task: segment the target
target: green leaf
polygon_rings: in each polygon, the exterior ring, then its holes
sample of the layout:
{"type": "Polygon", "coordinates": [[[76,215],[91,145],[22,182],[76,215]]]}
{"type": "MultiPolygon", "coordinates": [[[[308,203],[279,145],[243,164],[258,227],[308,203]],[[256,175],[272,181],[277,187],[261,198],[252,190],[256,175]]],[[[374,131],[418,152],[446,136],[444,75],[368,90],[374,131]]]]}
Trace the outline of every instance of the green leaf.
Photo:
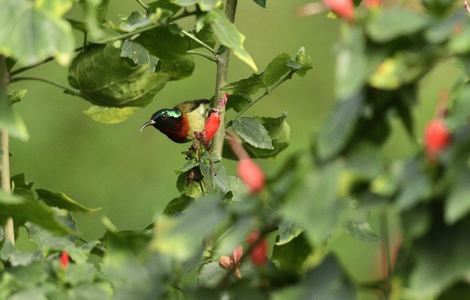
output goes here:
{"type": "Polygon", "coordinates": [[[71,0],[39,0],[35,2],[35,6],[39,9],[41,9],[48,12],[56,17],[60,17],[64,15],[65,13],[71,9],[73,5],[73,1],[71,0]]]}
{"type": "Polygon", "coordinates": [[[266,85],[270,86],[276,83],[283,77],[289,73],[293,69],[288,65],[291,60],[290,54],[282,53],[274,58],[268,65],[263,73],[263,78],[266,85]]]}
{"type": "Polygon", "coordinates": [[[113,299],[113,290],[110,284],[105,282],[101,282],[97,283],[83,284],[69,290],[68,299],[94,300],[99,299],[105,300],[108,299],[113,299]]]}
{"type": "Polygon", "coordinates": [[[429,22],[429,18],[425,14],[420,14],[410,10],[397,7],[395,7],[390,9],[384,10],[382,14],[379,14],[368,23],[366,27],[367,32],[372,40],[379,42],[387,42],[400,37],[414,34],[424,29],[429,22]]]}
{"type": "Polygon", "coordinates": [[[322,264],[307,274],[304,286],[304,296],[300,299],[310,299],[333,300],[351,300],[356,299],[356,292],[354,286],[350,280],[349,280],[339,264],[336,258],[332,256],[328,256],[322,263],[322,264]]]}
{"type": "Polygon", "coordinates": [[[65,65],[69,63],[72,57],[74,49],[74,41],[71,26],[56,14],[63,12],[63,8],[58,8],[53,11],[48,10],[50,7],[45,7],[49,1],[38,1],[37,3],[26,0],[3,0],[0,12],[0,53],[6,56],[11,56],[18,60],[19,64],[28,65],[37,63],[52,55],[60,64],[65,65]]]}
{"type": "Polygon", "coordinates": [[[5,241],[1,250],[0,251],[0,257],[2,261],[8,261],[13,267],[20,266],[26,266],[31,264],[41,259],[41,254],[38,252],[27,252],[18,250],[10,241],[5,241]]]}
{"type": "Polygon", "coordinates": [[[116,124],[124,121],[128,119],[130,115],[134,114],[138,109],[135,107],[125,107],[121,108],[115,107],[111,107],[97,106],[95,105],[88,108],[84,113],[92,119],[97,122],[105,124],[116,124]]]}
{"type": "Polygon", "coordinates": [[[452,179],[452,186],[449,194],[446,200],[445,207],[445,220],[447,224],[451,225],[458,221],[469,214],[470,210],[470,198],[468,197],[470,190],[470,170],[467,169],[460,166],[454,172],[452,179]]]}
{"type": "Polygon", "coordinates": [[[237,95],[250,96],[255,94],[261,89],[267,89],[268,86],[264,82],[262,74],[253,74],[249,77],[232,83],[230,83],[223,87],[223,90],[230,93],[232,98],[232,94],[237,95]]]}
{"type": "Polygon", "coordinates": [[[43,189],[35,189],[40,199],[42,200],[50,206],[52,206],[68,210],[68,211],[81,212],[94,212],[100,210],[95,208],[95,209],[87,207],[79,203],[72,199],[64,193],[60,192],[56,192],[50,191],[43,189]]]}
{"type": "Polygon", "coordinates": [[[281,270],[297,272],[300,272],[303,264],[311,252],[312,248],[303,234],[296,237],[289,242],[285,244],[281,245],[276,244],[273,249],[272,259],[278,266],[281,270]]]}
{"type": "Polygon", "coordinates": [[[173,216],[178,214],[184,211],[194,200],[194,199],[185,195],[181,195],[180,197],[172,199],[167,205],[162,213],[168,216],[173,216]]]}
{"type": "Polygon", "coordinates": [[[222,0],[172,0],[172,2],[180,6],[184,7],[191,6],[197,4],[199,4],[198,5],[202,11],[209,11],[214,9],[218,7],[222,4],[222,0]]]}
{"type": "MultiPolygon", "coordinates": [[[[7,92],[6,86],[0,83],[0,129],[6,129],[11,136],[18,138],[22,140],[28,140],[29,136],[25,125],[23,121],[20,117],[14,110],[9,99],[7,92]]],[[[5,64],[1,63],[0,66],[0,77],[6,76],[5,64]]]]}
{"type": "Polygon", "coordinates": [[[352,237],[364,242],[375,242],[380,240],[381,239],[372,229],[370,225],[367,221],[363,220],[350,220],[346,222],[346,227],[352,237]]]}
{"type": "Polygon", "coordinates": [[[222,196],[219,194],[213,194],[204,197],[195,202],[185,210],[185,213],[179,216],[171,218],[162,216],[157,220],[155,238],[151,244],[153,249],[172,257],[177,260],[182,261],[189,259],[201,249],[203,239],[207,237],[217,229],[228,215],[222,207],[222,196]]]}
{"type": "Polygon", "coordinates": [[[340,100],[347,99],[360,92],[361,87],[362,88],[367,77],[367,66],[368,58],[365,52],[365,39],[363,30],[354,27],[346,30],[346,36],[343,43],[340,46],[336,61],[336,79],[337,83],[336,88],[336,97],[340,100]]]}
{"type": "Polygon", "coordinates": [[[15,226],[21,225],[28,221],[36,224],[55,233],[62,234],[69,234],[73,232],[60,222],[52,209],[43,203],[36,200],[25,198],[21,198],[20,202],[12,203],[11,200],[0,196],[0,200],[4,200],[0,203],[0,222],[5,222],[6,218],[12,217],[15,221],[15,226]]]}
{"type": "MultiPolygon", "coordinates": [[[[257,119],[260,123],[267,131],[272,143],[273,149],[266,149],[258,148],[249,144],[244,141],[243,145],[252,158],[266,158],[273,157],[288,147],[290,143],[290,128],[286,120],[287,116],[286,114],[279,117],[262,117],[257,119]]],[[[223,157],[232,159],[236,159],[236,157],[227,143],[224,144],[223,157]]]]}
{"type": "Polygon", "coordinates": [[[125,57],[130,59],[137,65],[144,65],[148,67],[148,71],[153,72],[155,71],[158,62],[158,58],[152,55],[150,55],[148,51],[141,45],[130,40],[125,40],[121,47],[121,51],[120,56],[125,57]]]}
{"type": "Polygon", "coordinates": [[[413,159],[405,163],[402,169],[398,179],[398,184],[402,187],[396,201],[397,207],[402,210],[405,210],[411,208],[421,201],[430,196],[432,192],[432,188],[430,180],[425,172],[424,173],[422,162],[417,159],[413,159]]]}
{"type": "Polygon", "coordinates": [[[143,33],[133,41],[141,45],[152,55],[158,58],[161,64],[160,71],[169,74],[171,80],[177,80],[185,78],[191,75],[195,69],[195,65],[193,56],[186,53],[191,48],[191,40],[185,36],[179,35],[179,27],[161,26],[143,33]]]}
{"type": "Polygon", "coordinates": [[[282,221],[279,226],[278,232],[279,236],[278,240],[276,241],[276,245],[282,246],[283,245],[288,243],[300,235],[304,230],[304,229],[292,222],[287,220],[282,220],[282,221]]]}
{"type": "Polygon", "coordinates": [[[239,112],[251,103],[253,100],[248,96],[243,95],[239,94],[230,94],[228,98],[228,101],[226,106],[226,110],[232,109],[232,108],[237,112],[239,112]]]}
{"type": "Polygon", "coordinates": [[[26,89],[15,89],[13,90],[8,92],[8,100],[10,104],[14,104],[19,102],[23,99],[26,94],[28,90],[26,89]]]}
{"type": "Polygon", "coordinates": [[[29,237],[33,243],[35,243],[39,249],[42,253],[44,257],[48,255],[52,252],[56,252],[65,251],[69,254],[75,263],[80,264],[85,263],[88,259],[89,253],[97,243],[90,243],[78,246],[73,243],[68,236],[64,237],[60,237],[53,234],[51,232],[33,224],[27,223],[26,226],[28,231],[29,237]]]}
{"type": "Polygon", "coordinates": [[[268,132],[260,122],[255,118],[247,117],[243,117],[233,121],[232,126],[231,126],[238,135],[246,142],[256,148],[264,149],[268,149],[270,150],[274,149],[271,139],[268,132]]]}
{"type": "Polygon", "coordinates": [[[68,79],[71,86],[80,90],[87,100],[97,105],[114,107],[137,106],[144,106],[151,102],[155,94],[163,88],[169,79],[169,74],[162,72],[155,73],[149,72],[147,66],[138,66],[134,64],[128,59],[120,57],[120,49],[116,48],[112,45],[100,46],[101,45],[88,46],[86,51],[80,53],[73,61],[69,69],[68,79]]]}
{"type": "Polygon", "coordinates": [[[266,0],[253,0],[255,3],[264,8],[266,8],[266,0]]]}
{"type": "Polygon", "coordinates": [[[290,193],[286,203],[281,210],[285,218],[305,228],[306,235],[312,244],[319,246],[339,227],[341,217],[347,206],[345,201],[337,199],[337,193],[339,178],[340,166],[339,162],[325,166],[324,169],[317,170],[305,176],[302,183],[290,193]]]}
{"type": "Polygon", "coordinates": [[[406,294],[409,299],[430,299],[437,298],[440,293],[457,282],[466,280],[470,271],[470,237],[468,233],[469,217],[464,222],[457,224],[459,226],[445,227],[441,224],[434,223],[434,227],[429,231],[426,237],[417,243],[415,253],[416,254],[415,266],[412,270],[409,282],[409,288],[406,294]]]}
{"type": "Polygon", "coordinates": [[[85,14],[84,18],[89,36],[93,40],[104,39],[107,35],[103,29],[103,26],[106,21],[106,16],[109,5],[109,0],[83,0],[79,2],[83,5],[85,14]]]}
{"type": "Polygon", "coordinates": [[[245,36],[239,32],[235,25],[228,20],[225,14],[221,11],[217,10],[212,11],[208,12],[209,21],[214,32],[221,44],[231,49],[232,49],[234,55],[238,58],[244,62],[249,66],[256,72],[258,70],[255,63],[252,58],[245,49],[243,45],[245,38],[245,36]]]}
{"type": "Polygon", "coordinates": [[[323,159],[327,159],[333,157],[341,152],[346,145],[353,132],[362,111],[363,101],[364,101],[362,95],[357,95],[344,101],[337,103],[332,113],[328,118],[326,122],[322,127],[318,135],[317,147],[318,155],[323,159]]]}
{"type": "Polygon", "coordinates": [[[147,26],[153,23],[155,21],[151,18],[136,11],[133,11],[126,19],[122,20],[119,24],[119,28],[122,30],[127,32],[131,32],[143,27],[147,26]]]}

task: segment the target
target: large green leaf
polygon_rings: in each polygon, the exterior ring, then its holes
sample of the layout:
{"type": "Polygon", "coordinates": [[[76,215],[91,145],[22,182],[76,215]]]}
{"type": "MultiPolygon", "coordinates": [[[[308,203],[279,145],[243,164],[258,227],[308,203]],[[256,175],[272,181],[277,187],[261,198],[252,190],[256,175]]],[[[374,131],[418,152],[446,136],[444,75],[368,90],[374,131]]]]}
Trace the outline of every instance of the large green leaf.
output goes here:
{"type": "Polygon", "coordinates": [[[144,65],[136,65],[128,59],[120,56],[120,50],[112,45],[95,45],[89,47],[75,58],[69,70],[68,78],[71,85],[75,88],[79,89],[87,100],[97,105],[113,107],[134,106],[144,106],[151,102],[155,94],[162,89],[170,78],[169,74],[162,72],[154,73],[148,71],[148,66],[144,65]]]}
{"type": "MultiPolygon", "coordinates": [[[[279,117],[260,117],[256,118],[259,122],[267,131],[273,147],[270,149],[256,147],[247,142],[244,142],[243,145],[252,158],[265,158],[274,157],[289,146],[290,142],[290,128],[286,120],[287,116],[285,114],[279,117]]],[[[223,156],[230,159],[236,159],[236,157],[227,143],[224,143],[223,156]]]]}
{"type": "Polygon", "coordinates": [[[255,3],[264,8],[266,8],[266,0],[253,0],[255,3]]]}
{"type": "Polygon", "coordinates": [[[58,207],[69,211],[84,212],[94,212],[100,209],[95,209],[87,207],[79,203],[72,199],[64,193],[60,192],[55,192],[43,189],[35,189],[40,199],[42,200],[50,206],[58,207]]]}
{"type": "Polygon", "coordinates": [[[130,59],[137,65],[143,65],[147,66],[150,72],[154,72],[158,62],[158,58],[150,54],[147,49],[140,45],[141,44],[136,43],[131,40],[125,40],[121,47],[121,54],[120,52],[121,57],[126,57],[130,59]]]}
{"type": "Polygon", "coordinates": [[[296,237],[289,242],[285,244],[281,245],[275,245],[273,249],[272,259],[277,266],[282,270],[300,272],[303,264],[311,252],[312,248],[303,234],[296,237]]]}
{"type": "Polygon", "coordinates": [[[429,178],[427,174],[423,171],[423,165],[421,161],[417,159],[412,159],[405,163],[398,178],[398,182],[401,187],[401,191],[398,195],[396,202],[398,208],[405,210],[411,208],[421,201],[425,199],[431,195],[432,189],[431,183],[429,178]]]}
{"type": "Polygon", "coordinates": [[[68,234],[72,231],[60,222],[51,208],[39,201],[32,199],[9,195],[2,191],[0,193],[0,222],[4,223],[7,218],[12,217],[15,221],[15,225],[18,226],[23,224],[29,221],[53,232],[61,234],[68,234]]]}
{"type": "Polygon", "coordinates": [[[222,196],[219,194],[213,194],[204,197],[195,202],[186,209],[184,214],[171,218],[162,216],[157,221],[155,237],[152,243],[152,248],[180,261],[188,260],[201,249],[203,239],[206,238],[218,228],[228,215],[222,206],[222,196]]]}
{"type": "Polygon", "coordinates": [[[0,53],[5,55],[14,57],[20,64],[27,65],[36,63],[50,56],[55,57],[58,62],[65,65],[69,63],[72,57],[74,49],[74,38],[72,32],[71,26],[58,16],[69,8],[69,1],[39,1],[35,2],[26,0],[3,0],[1,3],[0,18],[0,53]]]}
{"type": "Polygon", "coordinates": [[[284,216],[288,219],[305,228],[306,235],[312,244],[319,246],[339,227],[342,214],[347,207],[347,203],[343,200],[337,199],[337,194],[339,178],[340,164],[335,162],[334,164],[327,166],[323,169],[317,170],[305,176],[303,182],[295,189],[290,193],[288,201],[281,210],[284,216]]]}
{"type": "Polygon", "coordinates": [[[384,10],[382,14],[378,14],[372,21],[368,23],[366,28],[369,35],[374,41],[381,42],[387,42],[396,38],[404,36],[411,35],[420,31],[430,22],[426,15],[417,13],[410,10],[397,7],[389,9],[384,10]]]}
{"type": "Polygon", "coordinates": [[[326,122],[322,127],[318,135],[317,146],[318,154],[322,159],[330,158],[338,154],[346,145],[351,135],[354,131],[355,126],[361,114],[363,106],[363,96],[359,94],[338,103],[336,105],[333,112],[331,113],[326,122]]]}
{"type": "Polygon", "coordinates": [[[231,126],[238,135],[247,143],[257,148],[264,149],[274,149],[272,143],[271,139],[267,130],[263,126],[256,118],[247,117],[243,117],[233,121],[232,126],[231,126]]]}
{"type": "Polygon", "coordinates": [[[114,124],[122,122],[128,119],[130,115],[134,114],[138,109],[135,107],[110,107],[98,106],[94,105],[87,109],[84,113],[92,119],[97,122],[105,124],[114,124]]]}
{"type": "Polygon", "coordinates": [[[443,224],[435,224],[426,237],[417,243],[416,254],[416,264],[412,271],[409,281],[409,289],[407,294],[410,299],[430,299],[435,298],[448,287],[462,280],[467,280],[470,273],[470,235],[468,234],[469,218],[453,227],[444,227],[443,224]]]}
{"type": "Polygon", "coordinates": [[[453,182],[450,193],[446,199],[445,214],[445,219],[448,224],[452,224],[456,222],[469,214],[470,210],[470,199],[469,195],[470,191],[470,171],[466,168],[459,166],[454,172],[452,179],[453,179],[452,183],[453,182]]]}
{"type": "Polygon", "coordinates": [[[192,55],[187,54],[187,52],[191,47],[191,40],[185,36],[178,35],[180,28],[172,25],[173,26],[161,26],[149,31],[146,31],[133,41],[141,45],[147,50],[149,54],[158,58],[161,64],[160,68],[160,72],[164,72],[169,74],[171,80],[177,80],[185,78],[189,76],[193,73],[195,66],[194,60],[192,55]]]}
{"type": "Polygon", "coordinates": [[[347,276],[339,264],[336,258],[332,256],[328,256],[318,267],[308,273],[306,277],[306,281],[304,285],[304,294],[300,299],[305,300],[310,299],[333,300],[351,300],[356,299],[356,292],[353,284],[347,277],[347,276]]]}
{"type": "Polygon", "coordinates": [[[240,33],[233,23],[229,20],[223,12],[218,10],[214,10],[209,12],[208,13],[208,19],[214,32],[221,44],[231,49],[232,49],[234,55],[238,58],[244,62],[249,66],[257,73],[257,67],[251,56],[249,54],[245,49],[243,45],[245,39],[244,35],[240,33]]]}

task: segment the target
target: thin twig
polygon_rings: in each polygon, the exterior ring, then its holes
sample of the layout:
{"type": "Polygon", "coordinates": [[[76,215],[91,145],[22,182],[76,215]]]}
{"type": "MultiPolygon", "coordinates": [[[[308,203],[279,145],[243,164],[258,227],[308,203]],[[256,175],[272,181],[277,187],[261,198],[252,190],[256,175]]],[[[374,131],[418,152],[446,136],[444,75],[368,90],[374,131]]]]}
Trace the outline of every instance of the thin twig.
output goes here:
{"type": "Polygon", "coordinates": [[[68,94],[77,96],[81,97],[83,96],[80,92],[67,87],[52,81],[46,79],[35,77],[16,77],[11,79],[11,83],[22,81],[26,81],[28,80],[33,81],[37,81],[47,83],[54,86],[64,90],[64,92],[68,94]]]}
{"type": "MultiPolygon", "coordinates": [[[[217,104],[218,99],[223,98],[224,92],[221,87],[225,86],[227,78],[229,60],[230,54],[230,50],[227,48],[225,48],[222,53],[218,55],[217,65],[216,84],[214,102],[214,108],[217,104]]],[[[219,117],[221,121],[220,126],[214,138],[211,146],[214,153],[220,157],[222,156],[223,147],[225,136],[225,126],[224,122],[225,114],[225,106],[220,111],[219,117]]],[[[229,20],[233,23],[235,20],[236,10],[237,4],[237,0],[227,0],[225,7],[225,12],[229,20]]]]}
{"type": "Polygon", "coordinates": [[[145,3],[144,4],[142,0],[136,0],[136,2],[146,10],[148,9],[148,7],[145,3]]]}
{"type": "Polygon", "coordinates": [[[296,71],[291,71],[286,75],[274,85],[273,84],[272,88],[268,90],[268,89],[261,95],[257,98],[251,102],[246,106],[237,114],[236,118],[238,118],[242,116],[245,112],[257,103],[266,96],[272,92],[283,83],[288,80],[292,78],[292,76],[295,72],[296,71]]]}
{"type": "Polygon", "coordinates": [[[181,33],[186,36],[193,40],[200,45],[208,50],[213,54],[215,55],[216,53],[215,49],[208,45],[192,34],[184,30],[181,30],[181,33]]]}
{"type": "MultiPolygon", "coordinates": [[[[11,193],[10,172],[9,149],[9,135],[7,129],[2,129],[0,133],[1,137],[0,141],[1,153],[0,165],[1,175],[1,188],[7,193],[11,193]]],[[[0,100],[1,101],[7,101],[7,89],[9,82],[9,77],[7,68],[4,56],[0,55],[0,95],[2,95],[6,98],[0,100]]],[[[15,243],[14,223],[12,218],[8,217],[4,228],[5,234],[5,239],[14,245],[15,243]]],[[[3,105],[8,106],[8,104],[6,103],[3,105]]]]}
{"type": "Polygon", "coordinates": [[[383,252],[382,250],[383,259],[387,263],[385,264],[386,274],[386,281],[385,288],[384,292],[386,296],[386,299],[388,299],[390,294],[391,288],[391,276],[392,268],[391,261],[389,233],[388,218],[386,209],[384,209],[381,214],[380,227],[382,238],[382,242],[383,252]]]}
{"type": "MultiPolygon", "coordinates": [[[[37,63],[27,66],[21,67],[17,69],[10,72],[10,75],[11,77],[23,72],[27,71],[33,68],[37,67],[53,60],[55,59],[53,58],[55,57],[51,56],[37,63]]],[[[78,52],[84,49],[86,47],[82,46],[74,49],[74,52],[78,52]]]]}
{"type": "Polygon", "coordinates": [[[204,53],[193,50],[188,50],[187,53],[190,54],[200,56],[205,58],[213,62],[217,62],[217,59],[214,57],[204,53]]]}

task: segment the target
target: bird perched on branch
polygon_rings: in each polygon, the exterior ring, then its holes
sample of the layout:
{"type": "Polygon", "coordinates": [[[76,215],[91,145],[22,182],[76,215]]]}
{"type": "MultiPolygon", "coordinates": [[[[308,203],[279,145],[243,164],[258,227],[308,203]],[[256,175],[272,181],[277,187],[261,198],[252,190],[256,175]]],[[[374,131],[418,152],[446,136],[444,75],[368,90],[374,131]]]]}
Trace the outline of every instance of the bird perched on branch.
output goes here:
{"type": "Polygon", "coordinates": [[[164,134],[173,141],[177,143],[183,143],[188,142],[194,139],[197,132],[204,132],[205,122],[210,110],[210,100],[195,100],[183,102],[170,109],[162,109],[156,112],[152,115],[150,120],[143,124],[140,131],[149,126],[153,126],[164,134]]]}

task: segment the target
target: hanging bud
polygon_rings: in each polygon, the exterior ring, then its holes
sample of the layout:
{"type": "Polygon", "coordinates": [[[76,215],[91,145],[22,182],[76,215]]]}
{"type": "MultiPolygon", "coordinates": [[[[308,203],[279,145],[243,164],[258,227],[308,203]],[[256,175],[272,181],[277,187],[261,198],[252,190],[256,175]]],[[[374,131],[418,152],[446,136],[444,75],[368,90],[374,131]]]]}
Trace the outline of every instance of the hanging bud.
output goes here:
{"type": "Polygon", "coordinates": [[[436,160],[439,155],[449,144],[451,139],[451,135],[447,127],[442,118],[432,120],[426,127],[425,134],[425,149],[427,157],[432,161],[436,160]]]}
{"type": "Polygon", "coordinates": [[[268,251],[268,245],[267,241],[264,237],[260,240],[259,241],[260,235],[260,234],[258,230],[254,230],[256,231],[251,232],[249,236],[247,238],[247,242],[251,245],[256,244],[252,249],[250,253],[250,259],[253,264],[258,267],[263,266],[267,263],[268,259],[267,255],[268,251]]]}
{"type": "Polygon", "coordinates": [[[62,251],[60,257],[59,264],[62,269],[66,269],[68,267],[69,263],[69,255],[67,251],[62,251]]]}
{"type": "Polygon", "coordinates": [[[352,21],[354,18],[354,5],[352,0],[323,0],[323,3],[332,11],[337,15],[342,18],[348,21],[352,21]]]}
{"type": "Polygon", "coordinates": [[[228,256],[221,256],[219,259],[219,264],[222,268],[227,269],[231,269],[233,266],[232,258],[228,256]]]}
{"type": "Polygon", "coordinates": [[[204,140],[208,142],[212,140],[217,132],[221,122],[219,112],[217,111],[212,111],[209,116],[206,120],[205,122],[204,133],[204,140]]]}
{"type": "Polygon", "coordinates": [[[263,171],[251,158],[247,157],[240,159],[238,164],[237,173],[240,178],[245,184],[248,188],[250,193],[255,194],[259,192],[263,189],[265,182],[265,177],[263,171]]]}

